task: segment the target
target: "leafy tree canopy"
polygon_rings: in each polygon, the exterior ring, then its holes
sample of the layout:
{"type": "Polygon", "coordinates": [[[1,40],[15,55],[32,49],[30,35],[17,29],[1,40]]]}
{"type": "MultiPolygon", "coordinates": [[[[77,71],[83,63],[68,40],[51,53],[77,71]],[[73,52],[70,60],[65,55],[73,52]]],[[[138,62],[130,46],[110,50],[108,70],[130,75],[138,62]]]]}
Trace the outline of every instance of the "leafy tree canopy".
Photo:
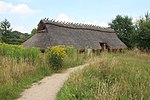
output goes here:
{"type": "Polygon", "coordinates": [[[150,13],[147,12],[144,17],[143,17],[137,22],[136,26],[137,38],[136,37],[137,41],[137,45],[140,49],[144,50],[145,49],[150,49],[150,13]]]}
{"type": "Polygon", "coordinates": [[[134,27],[132,22],[132,18],[131,18],[127,16],[125,16],[117,15],[115,19],[114,18],[110,24],[109,22],[109,26],[113,29],[114,29],[114,30],[117,34],[120,39],[129,47],[132,47],[132,43],[131,39],[132,41],[132,36],[134,33],[134,27]]]}
{"type": "Polygon", "coordinates": [[[11,26],[10,22],[6,19],[3,20],[5,21],[0,22],[0,30],[1,30],[3,35],[11,32],[13,30],[9,27],[11,26]]]}

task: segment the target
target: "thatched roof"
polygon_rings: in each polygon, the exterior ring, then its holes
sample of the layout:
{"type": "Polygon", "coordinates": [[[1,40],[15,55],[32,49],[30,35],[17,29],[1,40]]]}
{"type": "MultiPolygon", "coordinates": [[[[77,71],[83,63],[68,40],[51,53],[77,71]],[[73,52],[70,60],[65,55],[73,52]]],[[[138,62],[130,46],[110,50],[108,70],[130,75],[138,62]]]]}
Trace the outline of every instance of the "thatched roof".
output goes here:
{"type": "Polygon", "coordinates": [[[37,47],[41,48],[39,49],[44,49],[48,47],[59,45],[72,45],[79,49],[91,48],[92,49],[101,49],[100,42],[105,43],[107,43],[110,49],[121,49],[126,48],[126,45],[119,39],[114,31],[115,30],[113,30],[109,28],[103,28],[98,26],[92,25],[75,23],[65,22],[60,22],[53,20],[44,19],[39,22],[37,30],[37,33],[25,42],[22,44],[26,47],[32,46],[37,47]]]}

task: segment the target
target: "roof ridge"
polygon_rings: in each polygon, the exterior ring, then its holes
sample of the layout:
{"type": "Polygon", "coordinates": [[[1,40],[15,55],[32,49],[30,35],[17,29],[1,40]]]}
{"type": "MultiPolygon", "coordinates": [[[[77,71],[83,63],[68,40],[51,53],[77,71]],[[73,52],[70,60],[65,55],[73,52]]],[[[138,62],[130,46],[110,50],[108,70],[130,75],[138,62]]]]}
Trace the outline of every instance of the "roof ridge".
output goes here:
{"type": "Polygon", "coordinates": [[[71,28],[78,29],[86,29],[91,30],[102,31],[107,32],[114,33],[114,30],[108,27],[109,28],[99,26],[97,25],[89,24],[79,23],[71,22],[61,21],[57,20],[57,21],[53,19],[49,20],[49,18],[45,18],[41,20],[43,23],[47,24],[51,24],[59,26],[71,28]]]}

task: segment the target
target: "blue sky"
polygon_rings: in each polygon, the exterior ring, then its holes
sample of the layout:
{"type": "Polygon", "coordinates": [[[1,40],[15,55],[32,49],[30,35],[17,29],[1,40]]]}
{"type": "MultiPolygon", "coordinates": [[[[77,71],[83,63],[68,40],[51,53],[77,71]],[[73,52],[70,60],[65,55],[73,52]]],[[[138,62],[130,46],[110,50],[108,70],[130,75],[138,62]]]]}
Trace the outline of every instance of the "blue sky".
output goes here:
{"type": "Polygon", "coordinates": [[[4,20],[5,18],[9,20],[13,29],[16,30],[23,32],[27,32],[30,33],[33,28],[36,28],[38,23],[39,23],[40,19],[46,18],[59,20],[66,21],[70,21],[74,22],[85,23],[94,24],[102,26],[107,26],[107,23],[111,22],[111,20],[115,18],[115,16],[119,14],[122,15],[127,15],[135,20],[142,16],[149,10],[150,10],[150,0],[0,0],[0,21],[4,20]]]}

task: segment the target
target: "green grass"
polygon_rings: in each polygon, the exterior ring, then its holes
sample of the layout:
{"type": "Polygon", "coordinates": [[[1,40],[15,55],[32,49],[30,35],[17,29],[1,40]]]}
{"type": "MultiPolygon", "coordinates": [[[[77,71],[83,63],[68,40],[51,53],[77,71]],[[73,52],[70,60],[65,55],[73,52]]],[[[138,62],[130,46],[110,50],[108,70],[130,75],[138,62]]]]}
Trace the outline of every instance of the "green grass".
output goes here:
{"type": "Polygon", "coordinates": [[[19,97],[21,92],[23,92],[23,89],[28,88],[32,85],[32,83],[36,82],[41,79],[46,75],[43,74],[35,74],[31,75],[27,75],[23,77],[22,76],[22,80],[21,78],[18,82],[12,82],[5,84],[4,83],[1,87],[0,85],[0,100],[13,100],[18,97],[19,97]]]}
{"type": "Polygon", "coordinates": [[[48,62],[47,56],[47,53],[43,54],[36,48],[25,48],[21,46],[16,45],[12,45],[8,44],[0,43],[0,100],[13,100],[19,97],[22,91],[25,89],[30,87],[32,83],[36,82],[43,78],[56,72],[60,72],[65,69],[69,67],[73,67],[80,64],[83,64],[86,59],[85,58],[84,53],[82,56],[72,51],[75,51],[75,48],[69,50],[72,50],[68,52],[66,57],[64,60],[63,66],[61,69],[53,70],[53,69],[48,62]]]}
{"type": "Polygon", "coordinates": [[[40,52],[38,48],[24,48],[23,46],[13,45],[8,44],[0,43],[0,100],[12,100],[20,96],[20,95],[23,90],[24,89],[29,87],[32,83],[37,81],[41,79],[45,76],[50,75],[56,71],[54,71],[52,70],[47,63],[45,55],[40,52]]]}
{"type": "Polygon", "coordinates": [[[84,54],[74,54],[74,56],[73,57],[69,57],[68,54],[64,59],[63,68],[68,68],[80,65],[86,63],[84,62],[90,58],[88,57],[84,54]]]}
{"type": "Polygon", "coordinates": [[[86,67],[82,70],[72,75],[60,91],[57,96],[57,100],[150,100],[150,55],[136,51],[130,51],[122,54],[104,53],[101,54],[100,57],[96,58],[93,63],[86,67]]]}
{"type": "Polygon", "coordinates": [[[0,43],[0,55],[2,56],[6,56],[16,60],[19,61],[22,59],[29,61],[32,61],[34,63],[37,58],[39,57],[40,51],[38,48],[31,47],[29,48],[24,48],[23,46],[19,45],[14,45],[2,43],[0,43]]]}
{"type": "Polygon", "coordinates": [[[20,94],[23,90],[24,89],[30,87],[32,83],[37,81],[48,75],[50,75],[55,72],[44,62],[44,57],[42,61],[42,59],[35,60],[37,61],[33,64],[33,62],[21,60],[19,62],[16,60],[11,59],[13,58],[2,56],[0,56],[0,100],[13,100],[18,97],[20,96],[20,94]]]}

